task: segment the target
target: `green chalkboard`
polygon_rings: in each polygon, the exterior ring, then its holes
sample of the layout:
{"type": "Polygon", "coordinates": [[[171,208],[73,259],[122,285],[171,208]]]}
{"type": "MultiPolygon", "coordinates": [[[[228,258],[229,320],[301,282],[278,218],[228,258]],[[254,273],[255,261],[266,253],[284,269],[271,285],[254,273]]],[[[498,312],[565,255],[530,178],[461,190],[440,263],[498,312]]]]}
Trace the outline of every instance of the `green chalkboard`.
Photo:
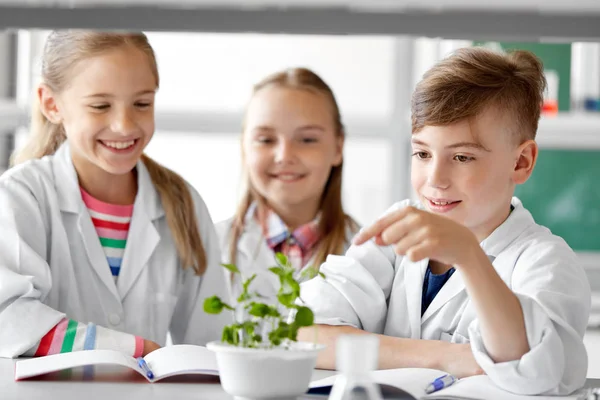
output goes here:
{"type": "MultiPolygon", "coordinates": [[[[559,75],[558,94],[558,108],[561,112],[570,110],[570,86],[571,64],[571,44],[537,43],[513,42],[499,42],[500,47],[505,51],[516,50],[526,50],[532,52],[542,60],[545,69],[553,70],[559,75]]],[[[474,45],[485,45],[490,43],[475,40],[474,45]]]]}
{"type": "Polygon", "coordinates": [[[519,197],[525,206],[531,212],[537,223],[545,226],[551,229],[553,233],[564,238],[573,249],[584,251],[600,251],[600,152],[596,151],[542,149],[532,176],[525,184],[518,186],[515,195],[519,197]]]}

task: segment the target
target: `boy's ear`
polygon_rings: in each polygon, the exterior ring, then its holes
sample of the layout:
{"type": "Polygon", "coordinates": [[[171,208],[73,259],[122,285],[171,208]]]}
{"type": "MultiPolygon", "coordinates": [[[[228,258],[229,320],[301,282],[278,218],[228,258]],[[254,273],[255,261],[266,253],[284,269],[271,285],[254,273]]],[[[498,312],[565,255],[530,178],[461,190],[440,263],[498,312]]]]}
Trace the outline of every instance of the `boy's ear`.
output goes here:
{"type": "Polygon", "coordinates": [[[40,106],[40,110],[45,117],[53,124],[59,124],[63,121],[59,111],[55,94],[51,90],[46,84],[42,84],[38,87],[37,92],[38,99],[40,106]]]}
{"type": "Polygon", "coordinates": [[[513,182],[516,184],[523,184],[528,180],[532,173],[538,157],[538,146],[534,140],[527,140],[518,147],[516,151],[517,156],[513,173],[513,182]]]}

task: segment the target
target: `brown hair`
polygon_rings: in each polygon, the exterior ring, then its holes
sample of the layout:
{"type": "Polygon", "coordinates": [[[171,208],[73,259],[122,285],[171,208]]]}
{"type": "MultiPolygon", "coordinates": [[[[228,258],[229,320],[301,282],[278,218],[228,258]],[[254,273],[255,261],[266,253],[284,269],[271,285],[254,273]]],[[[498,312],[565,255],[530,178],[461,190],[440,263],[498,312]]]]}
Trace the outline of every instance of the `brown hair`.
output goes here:
{"type": "Polygon", "coordinates": [[[514,134],[521,141],[535,139],[546,82],[541,61],[531,52],[518,50],[505,54],[478,47],[460,49],[427,71],[413,93],[411,108],[413,133],[419,132],[426,125],[434,126],[448,125],[467,118],[473,118],[489,107],[494,106],[505,112],[504,117],[514,121],[514,134]]]}
{"type": "MultiPolygon", "coordinates": [[[[43,52],[41,77],[44,84],[48,86],[52,92],[59,93],[67,87],[72,69],[81,60],[124,46],[131,46],[146,54],[158,88],[159,82],[158,69],[154,52],[145,35],[141,33],[108,33],[77,30],[53,31],[47,39],[43,52]]],[[[142,155],[141,159],[146,167],[154,185],[160,196],[161,201],[183,268],[191,266],[198,275],[204,274],[207,263],[207,258],[196,221],[194,202],[187,184],[180,176],[159,164],[146,155],[142,155]]],[[[14,154],[11,161],[13,165],[32,159],[37,159],[54,153],[67,138],[62,124],[54,124],[47,119],[41,111],[38,99],[34,103],[31,122],[31,133],[23,149],[14,154]]]]}
{"type": "MultiPolygon", "coordinates": [[[[346,240],[346,229],[357,231],[359,227],[354,220],[344,212],[342,205],[342,176],[343,162],[337,166],[333,166],[323,192],[320,205],[321,214],[319,225],[321,239],[315,252],[315,268],[319,267],[325,260],[328,254],[342,254],[346,240]]],[[[338,106],[331,88],[314,72],[305,68],[292,68],[269,75],[253,87],[253,95],[264,88],[272,86],[305,90],[325,96],[331,104],[332,115],[335,125],[336,135],[344,137],[345,133],[338,106]]],[[[236,260],[237,244],[244,228],[246,214],[252,202],[257,202],[259,207],[264,207],[265,201],[251,184],[247,172],[244,179],[245,191],[235,213],[232,224],[230,238],[230,262],[235,264],[236,260]]]]}

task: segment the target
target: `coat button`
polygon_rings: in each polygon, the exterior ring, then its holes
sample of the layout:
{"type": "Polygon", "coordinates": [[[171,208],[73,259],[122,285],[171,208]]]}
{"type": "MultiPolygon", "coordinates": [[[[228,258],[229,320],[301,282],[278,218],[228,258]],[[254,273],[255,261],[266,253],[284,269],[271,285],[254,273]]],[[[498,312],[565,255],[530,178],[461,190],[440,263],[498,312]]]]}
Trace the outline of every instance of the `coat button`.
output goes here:
{"type": "Polygon", "coordinates": [[[109,317],[109,321],[111,325],[118,325],[121,321],[121,319],[118,314],[110,314],[109,317]]]}

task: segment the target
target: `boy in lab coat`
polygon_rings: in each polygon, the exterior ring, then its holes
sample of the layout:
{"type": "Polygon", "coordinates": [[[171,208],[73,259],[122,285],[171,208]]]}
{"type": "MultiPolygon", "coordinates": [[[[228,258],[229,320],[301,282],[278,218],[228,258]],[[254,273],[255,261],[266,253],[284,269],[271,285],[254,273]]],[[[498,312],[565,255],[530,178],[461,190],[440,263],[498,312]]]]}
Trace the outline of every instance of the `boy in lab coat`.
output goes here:
{"type": "MultiPolygon", "coordinates": [[[[508,54],[495,53],[482,48],[461,49],[429,70],[415,89],[412,100],[412,154],[411,181],[419,202],[404,201],[394,204],[383,217],[360,232],[345,256],[329,256],[321,268],[327,279],[317,278],[302,284],[301,296],[316,314],[318,340],[329,345],[319,358],[318,367],[333,368],[335,357],[334,342],[340,334],[370,332],[380,335],[379,368],[418,367],[442,369],[460,377],[484,373],[499,387],[520,394],[567,394],[581,387],[586,379],[587,354],[582,340],[590,310],[590,288],[584,270],[565,241],[536,223],[520,201],[513,196],[515,186],[526,182],[533,170],[538,154],[535,139],[545,84],[542,63],[529,52],[519,51],[508,54]]],[[[309,329],[301,332],[301,337],[308,341],[316,334],[309,329]]]]}

